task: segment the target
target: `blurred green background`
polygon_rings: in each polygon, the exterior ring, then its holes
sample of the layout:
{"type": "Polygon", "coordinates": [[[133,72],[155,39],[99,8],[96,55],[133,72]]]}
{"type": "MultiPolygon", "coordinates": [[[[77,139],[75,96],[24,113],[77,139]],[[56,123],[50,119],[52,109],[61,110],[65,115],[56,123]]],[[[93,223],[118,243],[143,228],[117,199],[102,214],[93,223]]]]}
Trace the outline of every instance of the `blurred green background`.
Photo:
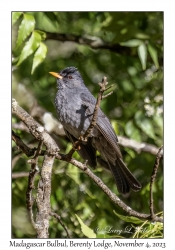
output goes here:
{"type": "MultiPolygon", "coordinates": [[[[117,135],[124,136],[130,139],[151,144],[160,147],[163,143],[163,12],[12,12],[12,97],[37,120],[42,124],[41,113],[50,112],[56,118],[56,111],[54,105],[54,100],[56,93],[56,80],[47,72],[51,71],[58,72],[69,66],[74,66],[78,68],[87,86],[96,97],[99,90],[98,82],[100,82],[103,76],[107,77],[109,84],[114,84],[114,93],[102,101],[101,106],[104,112],[110,119],[117,135]]],[[[64,223],[68,229],[72,238],[80,238],[85,236],[81,229],[79,222],[75,214],[77,214],[86,225],[92,229],[111,227],[117,230],[122,230],[122,234],[112,233],[98,234],[98,237],[122,237],[131,238],[134,234],[136,225],[118,217],[115,213],[127,216],[123,211],[110,201],[100,189],[82,172],[70,164],[55,160],[52,178],[51,208],[61,216],[64,223]],[[133,234],[123,232],[127,226],[131,226],[133,234]]],[[[121,147],[124,160],[129,168],[142,184],[142,190],[136,193],[132,192],[126,196],[119,195],[112,176],[99,166],[94,171],[104,182],[115,193],[129,206],[141,213],[149,213],[149,182],[155,160],[155,155],[143,152],[139,153],[129,148],[121,147]]],[[[26,204],[27,177],[12,178],[12,238],[34,238],[36,234],[27,215],[26,204]]],[[[163,208],[163,169],[161,163],[153,188],[155,213],[161,212],[163,208]]],[[[15,143],[11,143],[13,147],[12,173],[28,172],[30,168],[25,155],[17,153],[15,143]]],[[[27,132],[15,115],[12,119],[12,127],[25,143],[31,147],[37,146],[37,141],[27,132]]],[[[49,232],[51,238],[66,238],[66,233],[56,219],[51,219],[49,232]]],[[[51,131],[51,134],[57,142],[62,153],[68,152],[71,145],[64,136],[57,135],[62,132],[51,131]]],[[[161,229],[145,237],[162,237],[162,229],[161,229]]],[[[73,157],[82,161],[76,152],[73,157]]],[[[42,157],[39,157],[39,164],[42,165],[42,157]]],[[[147,228],[152,228],[152,224],[148,223],[147,228]]]]}

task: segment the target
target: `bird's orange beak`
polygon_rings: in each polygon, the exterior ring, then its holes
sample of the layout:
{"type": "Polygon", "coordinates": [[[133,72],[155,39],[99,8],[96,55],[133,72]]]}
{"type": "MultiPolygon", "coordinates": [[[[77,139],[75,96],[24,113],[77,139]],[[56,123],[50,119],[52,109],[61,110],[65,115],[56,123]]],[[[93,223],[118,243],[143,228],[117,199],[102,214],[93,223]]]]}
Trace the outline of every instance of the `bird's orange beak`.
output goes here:
{"type": "Polygon", "coordinates": [[[49,72],[50,74],[57,78],[58,78],[62,79],[63,77],[58,73],[53,72],[49,72]]]}

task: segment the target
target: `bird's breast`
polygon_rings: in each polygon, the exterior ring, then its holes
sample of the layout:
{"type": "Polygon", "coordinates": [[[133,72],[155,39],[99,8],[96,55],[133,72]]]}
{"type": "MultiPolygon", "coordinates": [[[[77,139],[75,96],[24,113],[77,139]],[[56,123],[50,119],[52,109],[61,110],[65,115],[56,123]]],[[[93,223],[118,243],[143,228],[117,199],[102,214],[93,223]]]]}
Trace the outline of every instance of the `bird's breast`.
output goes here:
{"type": "Polygon", "coordinates": [[[59,121],[60,121],[65,129],[71,134],[78,139],[80,135],[84,133],[87,129],[90,123],[89,117],[85,114],[85,109],[81,102],[81,100],[75,95],[71,94],[67,96],[68,95],[61,94],[58,92],[56,97],[55,100],[55,104],[59,121]]]}

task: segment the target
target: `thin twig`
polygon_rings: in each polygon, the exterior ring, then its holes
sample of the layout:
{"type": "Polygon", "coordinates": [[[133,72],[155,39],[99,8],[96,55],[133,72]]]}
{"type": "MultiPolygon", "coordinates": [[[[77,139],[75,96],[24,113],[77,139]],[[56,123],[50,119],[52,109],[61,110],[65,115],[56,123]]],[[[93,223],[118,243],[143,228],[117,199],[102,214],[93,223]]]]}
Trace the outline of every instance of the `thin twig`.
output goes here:
{"type": "Polygon", "coordinates": [[[56,157],[52,155],[51,156],[47,150],[44,156],[43,162],[41,170],[41,177],[38,183],[37,194],[37,196],[36,201],[38,210],[36,215],[37,233],[37,237],[40,238],[48,238],[49,236],[49,226],[50,212],[51,210],[50,205],[51,185],[51,179],[52,169],[55,158],[56,157]]]}
{"type": "Polygon", "coordinates": [[[61,217],[54,212],[50,212],[50,215],[56,218],[61,225],[64,229],[67,235],[67,238],[71,238],[67,229],[63,222],[62,223],[61,217]]]}
{"type": "Polygon", "coordinates": [[[124,147],[126,147],[132,149],[138,153],[145,152],[149,153],[150,154],[157,155],[158,149],[159,148],[154,145],[142,142],[139,142],[132,139],[127,138],[122,136],[118,136],[119,144],[120,145],[124,147]]]}
{"type": "MultiPolygon", "coordinates": [[[[112,201],[130,215],[139,218],[150,220],[152,220],[152,219],[149,214],[146,214],[140,213],[134,210],[128,206],[115,194],[103,183],[101,179],[96,176],[85,164],[83,164],[76,160],[72,158],[69,162],[83,171],[99,186],[102,190],[110,199],[112,201]]],[[[154,221],[161,222],[163,222],[163,219],[159,217],[155,216],[154,219],[154,221]]]]}
{"type": "MultiPolygon", "coordinates": [[[[27,96],[28,101],[30,98],[30,102],[25,102],[25,104],[30,111],[31,117],[35,118],[41,122],[50,134],[54,133],[56,135],[61,136],[65,136],[65,131],[64,133],[63,127],[57,119],[50,113],[39,105],[37,101],[28,89],[24,88],[26,87],[20,83],[18,83],[17,87],[17,91],[19,92],[21,96],[27,96]]],[[[134,140],[122,136],[118,136],[119,141],[119,145],[125,147],[130,148],[137,152],[137,153],[146,152],[155,155],[157,154],[158,149],[159,148],[154,145],[142,142],[138,142],[134,140]]],[[[28,131],[30,133],[27,127],[24,129],[25,125],[19,125],[23,122],[20,123],[11,125],[13,126],[20,130],[24,130],[28,131]]],[[[106,91],[112,87],[114,85],[110,85],[110,86],[106,88],[106,91]]]]}
{"type": "Polygon", "coordinates": [[[15,179],[23,177],[28,177],[29,175],[29,173],[27,172],[18,172],[16,173],[12,173],[12,179],[15,179]]]}
{"type": "Polygon", "coordinates": [[[107,83],[108,85],[107,78],[104,76],[101,83],[99,83],[100,89],[95,106],[93,113],[92,119],[88,128],[84,134],[80,136],[80,138],[74,143],[72,148],[67,155],[67,159],[70,160],[73,154],[76,150],[80,150],[81,144],[82,142],[86,142],[88,138],[91,134],[93,129],[96,124],[97,119],[98,115],[98,110],[100,106],[101,100],[104,98],[102,97],[106,97],[111,94],[113,93],[111,92],[107,94],[108,95],[103,96],[103,93],[108,89],[112,87],[110,85],[107,89],[106,87],[107,83]]]}
{"type": "Polygon", "coordinates": [[[18,123],[12,123],[12,128],[23,131],[30,133],[29,132],[28,128],[23,124],[25,123],[20,122],[18,123]]]}
{"type": "Polygon", "coordinates": [[[107,97],[113,93],[113,91],[112,91],[107,94],[102,96],[102,100],[103,99],[107,97]]]}
{"type": "MultiPolygon", "coordinates": [[[[60,33],[53,33],[44,31],[44,32],[46,35],[46,40],[50,39],[53,40],[64,42],[69,41],[77,43],[81,45],[86,45],[92,48],[93,49],[106,49],[119,54],[123,56],[130,56],[135,57],[138,55],[135,53],[133,53],[133,51],[131,47],[129,47],[123,46],[118,43],[109,43],[103,40],[102,38],[93,36],[79,36],[74,34],[60,33]]],[[[159,58],[159,64],[162,65],[163,63],[163,57],[159,58]]]]}
{"type": "Polygon", "coordinates": [[[155,180],[157,172],[159,165],[160,160],[162,155],[162,151],[161,153],[163,146],[163,144],[158,151],[157,154],[155,162],[152,173],[150,183],[150,215],[153,220],[154,220],[155,214],[154,215],[153,201],[154,203],[153,196],[153,184],[155,180]]]}
{"type": "Polygon", "coordinates": [[[103,97],[103,94],[106,90],[106,85],[108,84],[107,79],[105,76],[102,79],[102,83],[99,83],[100,89],[100,91],[99,91],[95,107],[93,113],[92,119],[90,124],[88,128],[84,134],[83,137],[84,141],[86,141],[89,136],[90,136],[93,129],[96,124],[98,115],[98,110],[100,106],[101,101],[103,97]]]}
{"type": "Polygon", "coordinates": [[[24,143],[23,142],[17,134],[12,130],[12,139],[16,144],[17,145],[21,148],[19,149],[22,149],[22,152],[26,152],[25,153],[28,157],[33,156],[36,149],[36,148],[31,149],[24,143]]]}
{"type": "MultiPolygon", "coordinates": [[[[77,167],[90,177],[103,191],[110,199],[111,200],[125,211],[130,215],[133,216],[144,219],[151,220],[152,220],[150,215],[149,214],[145,214],[139,213],[129,207],[123,202],[122,202],[116,194],[112,193],[110,189],[86,166],[87,165],[80,162],[73,158],[68,160],[65,154],[57,154],[56,157],[56,159],[61,160],[68,162],[77,167]]],[[[163,222],[163,219],[159,217],[155,216],[154,218],[154,222],[155,221],[163,222]]],[[[41,155],[44,155],[45,150],[44,152],[42,149],[41,155]]]]}
{"type": "Polygon", "coordinates": [[[37,164],[38,162],[38,157],[41,151],[42,145],[43,145],[43,141],[39,141],[38,147],[33,158],[33,159],[28,160],[28,164],[29,162],[31,165],[31,169],[29,173],[28,184],[28,188],[26,194],[26,202],[27,208],[29,212],[30,217],[32,224],[33,225],[36,230],[37,228],[37,227],[33,217],[33,213],[32,208],[34,201],[34,197],[32,195],[32,190],[35,189],[34,183],[36,174],[39,172],[37,164]]]}
{"type": "Polygon", "coordinates": [[[17,154],[15,154],[12,160],[12,171],[15,166],[18,160],[20,159],[22,153],[23,153],[20,149],[20,152],[17,154]]]}
{"type": "MultiPolygon", "coordinates": [[[[140,218],[146,219],[148,220],[152,220],[150,214],[145,214],[139,213],[127,206],[124,202],[120,200],[116,194],[112,193],[110,189],[101,181],[101,179],[94,175],[91,170],[87,168],[86,164],[82,164],[82,163],[74,159],[73,158],[68,161],[66,156],[62,154],[59,154],[59,150],[57,145],[55,141],[53,139],[47,132],[42,130],[42,126],[35,121],[30,115],[19,106],[15,100],[13,100],[12,105],[12,112],[20,118],[27,126],[31,132],[31,133],[35,138],[39,139],[42,133],[42,138],[43,142],[46,147],[51,149],[51,153],[53,153],[58,160],[62,160],[68,162],[69,162],[83,171],[94,181],[109,198],[112,201],[119,206],[130,215],[140,218]]],[[[164,222],[163,221],[163,219],[157,216],[154,216],[154,221],[164,222]]]]}

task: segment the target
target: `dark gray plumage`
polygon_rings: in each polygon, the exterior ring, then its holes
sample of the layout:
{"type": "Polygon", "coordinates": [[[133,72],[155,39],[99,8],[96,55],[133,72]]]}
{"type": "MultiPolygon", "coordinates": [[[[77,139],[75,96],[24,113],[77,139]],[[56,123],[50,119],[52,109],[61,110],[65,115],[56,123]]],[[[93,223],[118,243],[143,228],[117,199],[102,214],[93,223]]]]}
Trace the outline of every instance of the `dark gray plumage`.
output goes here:
{"type": "MultiPolygon", "coordinates": [[[[64,128],[66,134],[70,141],[74,142],[78,139],[80,135],[84,134],[88,127],[90,123],[96,102],[96,100],[84,84],[83,80],[78,70],[74,67],[68,67],[60,72],[60,74],[51,72],[50,73],[56,77],[57,77],[58,91],[55,99],[55,103],[59,121],[61,122],[64,128]]],[[[100,152],[102,158],[101,163],[104,167],[108,168],[113,174],[119,192],[124,193],[128,193],[131,187],[135,191],[140,190],[141,186],[139,182],[135,178],[126,166],[123,161],[121,153],[118,144],[118,140],[116,135],[111,125],[109,120],[102,111],[100,108],[98,111],[98,116],[96,125],[93,129],[91,136],[88,140],[87,144],[83,144],[78,152],[83,159],[88,160],[89,165],[94,168],[96,165],[96,149],[100,152]]]]}

